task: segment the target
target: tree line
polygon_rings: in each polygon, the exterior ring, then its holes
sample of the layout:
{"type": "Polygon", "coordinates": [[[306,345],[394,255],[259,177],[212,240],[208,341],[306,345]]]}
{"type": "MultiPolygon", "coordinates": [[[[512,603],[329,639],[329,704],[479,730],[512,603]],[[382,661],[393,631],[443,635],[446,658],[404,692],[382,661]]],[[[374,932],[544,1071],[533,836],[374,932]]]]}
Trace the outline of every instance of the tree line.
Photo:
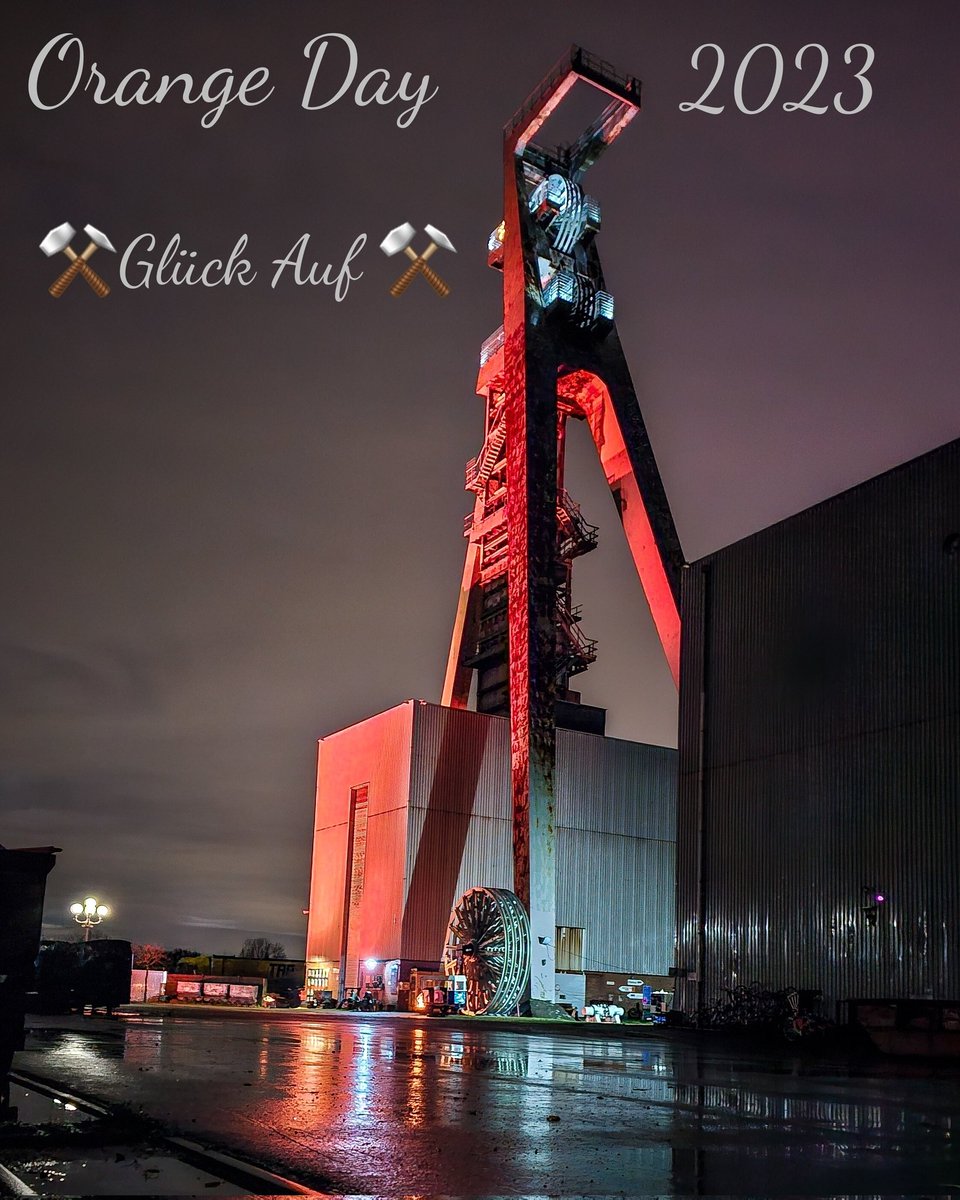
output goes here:
{"type": "MultiPolygon", "coordinates": [[[[209,967],[209,956],[196,949],[184,947],[167,948],[155,943],[132,943],[133,965],[137,968],[175,972],[183,967],[201,972],[209,967]]],[[[246,939],[236,957],[256,959],[287,959],[287,954],[284,944],[259,937],[246,939]]]]}

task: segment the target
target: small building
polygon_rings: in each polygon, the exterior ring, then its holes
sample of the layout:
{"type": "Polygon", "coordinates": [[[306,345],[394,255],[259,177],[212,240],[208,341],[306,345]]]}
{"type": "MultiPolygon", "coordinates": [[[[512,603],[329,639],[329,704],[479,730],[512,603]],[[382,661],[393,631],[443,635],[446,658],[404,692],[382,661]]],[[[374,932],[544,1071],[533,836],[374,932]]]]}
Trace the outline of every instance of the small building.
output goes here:
{"type": "Polygon", "coordinates": [[[829,1017],[842,1002],[860,998],[943,1001],[960,999],[960,882],[960,441],[954,441],[692,564],[683,578],[680,708],[680,784],[678,862],[678,966],[685,974],[678,1000],[688,1012],[728,988],[752,983],[823,991],[829,1017]]]}
{"type": "MultiPolygon", "coordinates": [[[[451,908],[467,889],[478,886],[513,889],[513,865],[509,722],[505,718],[410,700],[319,741],[317,800],[307,941],[307,989],[340,993],[363,985],[368,960],[382,975],[387,963],[399,963],[399,980],[407,980],[411,967],[435,968],[440,961],[451,908]]],[[[627,978],[660,985],[674,959],[676,750],[559,728],[557,735],[556,813],[557,831],[557,967],[564,998],[623,996],[633,989],[627,978]]]]}
{"type": "Polygon", "coordinates": [[[215,954],[209,956],[209,965],[205,973],[217,976],[259,977],[265,981],[264,990],[275,994],[294,995],[305,985],[305,961],[290,959],[261,959],[215,954]]]}

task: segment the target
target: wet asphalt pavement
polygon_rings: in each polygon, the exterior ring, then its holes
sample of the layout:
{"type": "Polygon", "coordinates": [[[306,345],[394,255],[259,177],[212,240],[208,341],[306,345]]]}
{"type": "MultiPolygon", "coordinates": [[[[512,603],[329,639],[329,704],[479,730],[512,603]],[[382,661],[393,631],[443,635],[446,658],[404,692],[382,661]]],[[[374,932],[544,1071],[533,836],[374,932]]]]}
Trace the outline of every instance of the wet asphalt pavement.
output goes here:
{"type": "Polygon", "coordinates": [[[960,1191],[960,1067],[877,1059],[820,1059],[785,1051],[759,1052],[687,1036],[598,1037],[517,1032],[477,1025],[458,1028],[390,1014],[311,1014],[284,1017],[159,1015],[115,1021],[37,1016],[16,1066],[93,1097],[141,1108],[176,1132],[218,1145],[325,1191],[353,1195],[486,1196],[658,1195],[665,1196],[959,1195],[960,1191]]]}

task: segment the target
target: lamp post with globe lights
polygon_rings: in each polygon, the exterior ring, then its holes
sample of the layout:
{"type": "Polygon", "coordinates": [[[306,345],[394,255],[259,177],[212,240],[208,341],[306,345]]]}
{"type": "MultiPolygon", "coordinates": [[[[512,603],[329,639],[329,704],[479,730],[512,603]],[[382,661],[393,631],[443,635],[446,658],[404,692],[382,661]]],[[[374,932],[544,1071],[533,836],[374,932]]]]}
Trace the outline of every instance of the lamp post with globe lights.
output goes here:
{"type": "Polygon", "coordinates": [[[75,902],[69,907],[75,921],[84,929],[84,941],[89,942],[91,928],[100,924],[110,911],[108,906],[99,903],[95,897],[89,896],[82,902],[75,902]]]}

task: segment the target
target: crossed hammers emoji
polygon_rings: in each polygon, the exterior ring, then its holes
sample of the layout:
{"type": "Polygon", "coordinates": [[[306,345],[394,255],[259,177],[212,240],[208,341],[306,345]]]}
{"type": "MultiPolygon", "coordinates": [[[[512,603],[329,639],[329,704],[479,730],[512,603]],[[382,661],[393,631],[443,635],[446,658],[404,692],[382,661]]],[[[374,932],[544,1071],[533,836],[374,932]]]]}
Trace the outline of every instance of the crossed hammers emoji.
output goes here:
{"type": "Polygon", "coordinates": [[[71,284],[77,274],[81,275],[98,297],[103,298],[109,294],[110,288],[106,283],[88,264],[88,260],[99,247],[115,253],[115,249],[105,234],[88,224],[83,228],[90,239],[89,244],[79,256],[72,249],[70,244],[75,234],[74,228],[66,222],[50,231],[40,244],[40,249],[49,257],[62,250],[71,263],[50,286],[49,291],[54,298],[59,298],[71,284]]]}
{"type": "Polygon", "coordinates": [[[430,244],[421,255],[417,255],[409,245],[417,230],[409,223],[405,223],[390,232],[380,244],[380,248],[388,257],[402,250],[411,260],[411,264],[390,289],[390,294],[396,298],[403,293],[418,273],[422,273],[424,277],[441,297],[447,296],[450,290],[448,285],[425,263],[439,247],[455,252],[455,248],[450,239],[437,228],[429,224],[425,225],[424,232],[432,239],[430,244]]]}

